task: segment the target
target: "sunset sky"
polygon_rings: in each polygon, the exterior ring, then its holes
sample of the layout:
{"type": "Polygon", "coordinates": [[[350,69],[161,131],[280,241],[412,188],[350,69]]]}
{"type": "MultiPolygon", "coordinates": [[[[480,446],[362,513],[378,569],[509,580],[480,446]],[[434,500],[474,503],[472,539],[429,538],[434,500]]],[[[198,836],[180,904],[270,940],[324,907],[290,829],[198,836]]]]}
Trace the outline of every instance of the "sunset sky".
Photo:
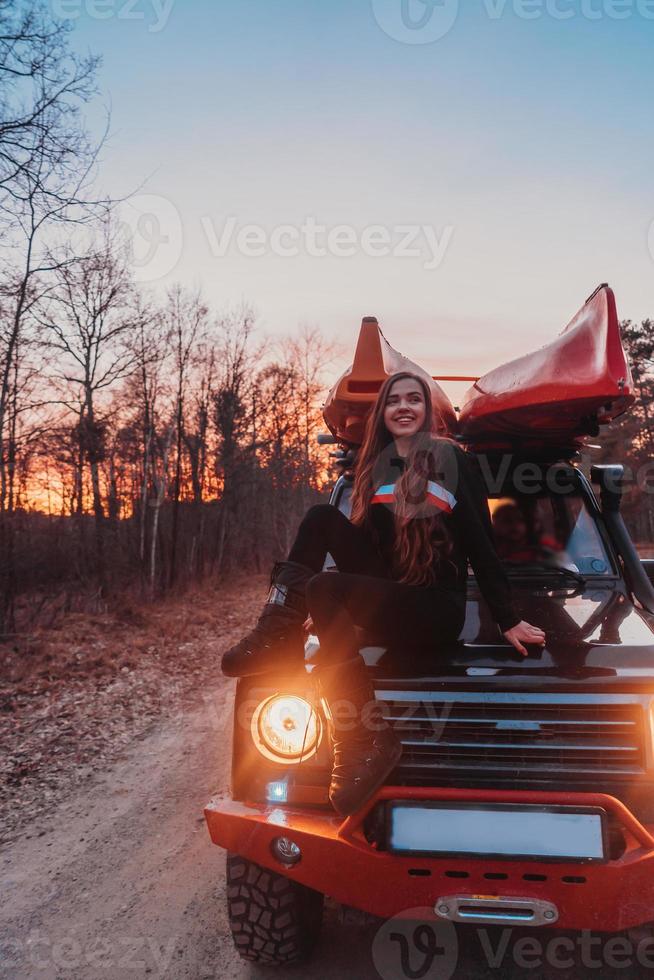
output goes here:
{"type": "Polygon", "coordinates": [[[616,292],[620,316],[638,319],[654,314],[654,231],[649,230],[654,217],[654,4],[648,0],[497,0],[406,1],[403,22],[401,0],[219,0],[102,0],[60,0],[54,5],[76,22],[75,44],[103,55],[101,83],[104,102],[111,105],[112,133],[100,174],[104,186],[116,195],[137,189],[122,215],[134,232],[138,277],[157,291],[173,280],[199,285],[217,306],[246,299],[257,308],[263,331],[285,333],[306,321],[350,347],[363,314],[377,314],[391,343],[435,372],[479,372],[551,340],[600,281],[610,281],[616,292]],[[335,231],[336,243],[307,238],[306,223],[335,231]],[[238,236],[246,225],[258,226],[244,247],[238,236]],[[395,255],[402,238],[415,255],[395,255]]]}

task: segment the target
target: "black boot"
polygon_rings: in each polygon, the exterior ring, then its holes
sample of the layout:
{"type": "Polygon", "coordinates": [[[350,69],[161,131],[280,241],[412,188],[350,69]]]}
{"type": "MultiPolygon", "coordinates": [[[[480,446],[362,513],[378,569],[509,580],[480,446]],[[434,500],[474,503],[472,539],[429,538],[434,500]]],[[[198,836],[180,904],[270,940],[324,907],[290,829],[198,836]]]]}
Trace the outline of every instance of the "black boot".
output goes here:
{"type": "Polygon", "coordinates": [[[285,561],[276,563],[271,574],[271,585],[267,601],[253,630],[224,654],[221,664],[222,672],[229,677],[239,677],[259,674],[281,669],[297,669],[304,663],[304,622],[307,616],[305,590],[307,581],[315,574],[314,570],[295,562],[285,561]]]}
{"type": "Polygon", "coordinates": [[[342,816],[347,816],[359,809],[383,783],[397,764],[402,754],[402,744],[382,714],[381,706],[375,699],[374,689],[366,665],[358,655],[353,659],[334,666],[317,668],[316,673],[321,693],[330,708],[330,730],[333,746],[334,761],[329,797],[334,809],[342,816]]]}

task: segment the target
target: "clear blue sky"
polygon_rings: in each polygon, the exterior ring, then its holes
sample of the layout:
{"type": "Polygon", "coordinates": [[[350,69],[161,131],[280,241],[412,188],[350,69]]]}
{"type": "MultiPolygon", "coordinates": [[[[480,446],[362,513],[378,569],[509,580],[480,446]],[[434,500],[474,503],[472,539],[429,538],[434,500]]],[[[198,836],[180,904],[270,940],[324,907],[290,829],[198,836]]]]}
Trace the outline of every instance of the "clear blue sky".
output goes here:
{"type": "Polygon", "coordinates": [[[138,193],[164,198],[159,225],[168,234],[172,269],[152,284],[157,289],[176,279],[200,286],[219,305],[247,298],[258,310],[265,330],[282,333],[307,320],[349,345],[362,314],[377,314],[392,344],[436,371],[475,371],[543,344],[559,331],[599,281],[609,281],[616,291],[620,315],[637,319],[654,314],[654,257],[648,248],[648,232],[654,217],[654,3],[650,0],[536,0],[523,6],[515,0],[442,0],[423,29],[444,33],[431,43],[405,43],[398,35],[420,40],[417,20],[430,12],[422,0],[406,0],[414,28],[402,27],[400,0],[174,0],[167,20],[158,1],[103,0],[99,20],[90,0],[59,0],[61,8],[77,14],[75,43],[102,54],[101,88],[112,107],[112,138],[103,158],[103,184],[117,195],[145,183],[138,193]],[[428,225],[446,245],[438,267],[424,268],[430,256],[421,236],[420,257],[366,256],[358,243],[352,256],[309,256],[300,237],[297,257],[280,257],[266,244],[260,257],[241,254],[233,242],[223,256],[212,255],[206,227],[219,238],[230,215],[236,228],[255,223],[268,234],[279,224],[299,229],[309,215],[329,228],[344,223],[358,235],[369,225],[382,225],[397,245],[397,225],[428,225]]]}

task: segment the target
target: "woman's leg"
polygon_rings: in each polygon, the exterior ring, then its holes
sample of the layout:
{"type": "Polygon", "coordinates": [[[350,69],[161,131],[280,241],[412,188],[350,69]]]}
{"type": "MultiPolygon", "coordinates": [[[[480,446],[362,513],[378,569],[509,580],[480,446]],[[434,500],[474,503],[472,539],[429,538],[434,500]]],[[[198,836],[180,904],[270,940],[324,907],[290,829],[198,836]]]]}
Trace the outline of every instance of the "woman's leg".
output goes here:
{"type": "Polygon", "coordinates": [[[288,560],[307,566],[317,573],[322,571],[327,553],[331,554],[339,571],[387,577],[388,572],[369,535],[362,527],[353,524],[341,511],[329,504],[312,506],[307,512],[300,525],[294,542],[289,552],[288,560]]]}
{"type": "Polygon", "coordinates": [[[315,662],[330,665],[347,660],[358,654],[358,639],[354,626],[363,627],[383,645],[402,645],[407,648],[431,645],[436,647],[443,642],[455,640],[461,631],[464,615],[464,601],[458,602],[448,594],[433,588],[415,586],[365,575],[324,572],[312,577],[307,584],[308,608],[320,640],[320,649],[315,662]]]}
{"type": "Polygon", "coordinates": [[[245,676],[283,669],[296,669],[302,665],[304,654],[304,623],[307,614],[306,599],[306,584],[314,574],[322,570],[327,553],[331,554],[339,569],[352,572],[365,572],[371,575],[385,575],[386,571],[368,534],[353,524],[332,505],[318,505],[311,508],[303,519],[286,561],[278,562],[272,570],[269,595],[255,627],[222,657],[222,671],[229,676],[245,676]]]}
{"type": "Polygon", "coordinates": [[[320,691],[330,709],[330,728],[333,744],[334,762],[329,794],[333,806],[342,815],[347,815],[360,808],[390,774],[401,756],[401,745],[393,730],[384,719],[367,668],[359,654],[355,625],[366,627],[383,643],[410,646],[436,645],[444,640],[457,638],[462,625],[464,606],[445,593],[368,576],[338,573],[321,573],[310,579],[307,588],[308,605],[320,642],[320,651],[314,660],[320,691]]]}

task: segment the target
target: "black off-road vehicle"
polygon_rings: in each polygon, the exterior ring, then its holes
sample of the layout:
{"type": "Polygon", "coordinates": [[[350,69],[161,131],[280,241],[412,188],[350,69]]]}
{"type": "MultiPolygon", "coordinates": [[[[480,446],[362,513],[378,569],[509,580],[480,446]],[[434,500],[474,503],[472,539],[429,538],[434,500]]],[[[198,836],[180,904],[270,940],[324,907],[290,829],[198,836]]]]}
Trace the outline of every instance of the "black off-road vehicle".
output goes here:
{"type": "MultiPolygon", "coordinates": [[[[307,953],[319,932],[324,894],[346,906],[386,918],[415,907],[432,908],[434,916],[457,922],[552,926],[614,932],[654,921],[654,614],[652,563],[639,559],[619,511],[621,466],[594,466],[591,475],[597,494],[570,454],[549,452],[546,458],[496,457],[483,465],[497,540],[522,617],[546,630],[547,644],[523,658],[503,639],[470,575],[466,623],[459,641],[437,659],[428,652],[372,647],[362,638],[362,653],[374,677],[376,692],[404,745],[402,760],[385,785],[361,811],[342,821],[329,806],[330,747],[322,705],[316,702],[311,677],[312,640],[307,644],[306,671],[302,676],[241,679],[236,688],[231,798],[214,799],[205,810],[212,841],[227,850],[229,916],[235,942],[243,957],[265,963],[288,963],[307,953]]],[[[335,484],[330,503],[348,513],[351,480],[346,473],[335,484]]]]}

